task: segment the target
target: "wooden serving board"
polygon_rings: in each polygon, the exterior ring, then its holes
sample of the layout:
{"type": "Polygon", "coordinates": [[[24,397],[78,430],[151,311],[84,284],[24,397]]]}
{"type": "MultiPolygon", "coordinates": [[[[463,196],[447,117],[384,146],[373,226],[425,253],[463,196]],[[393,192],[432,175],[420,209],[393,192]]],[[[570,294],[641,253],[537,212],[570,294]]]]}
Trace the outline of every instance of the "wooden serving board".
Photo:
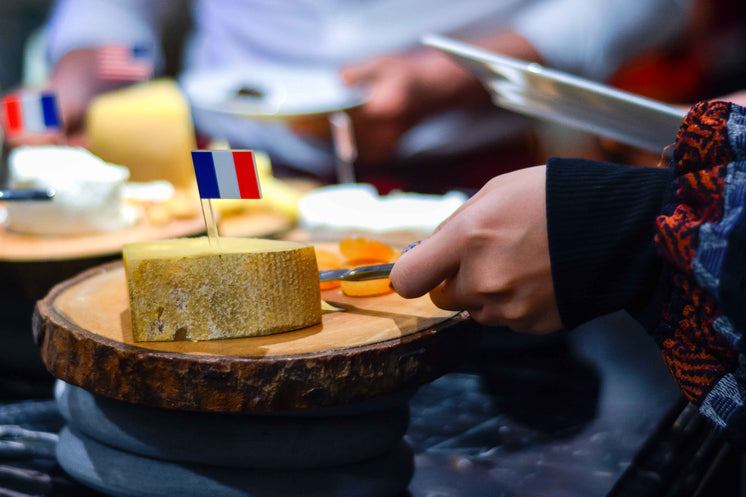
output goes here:
{"type": "Polygon", "coordinates": [[[255,212],[249,212],[226,217],[218,222],[220,236],[237,237],[265,237],[274,236],[289,231],[295,226],[295,222],[279,214],[268,211],[259,211],[255,212]]]}
{"type": "MultiPolygon", "coordinates": [[[[33,302],[43,297],[57,283],[72,277],[88,268],[121,258],[122,246],[126,243],[202,235],[206,233],[205,222],[201,214],[187,219],[175,219],[166,224],[152,224],[144,217],[135,225],[126,229],[112,232],[73,236],[40,237],[16,233],[0,228],[0,299],[22,299],[33,302]]],[[[221,222],[220,231],[224,236],[266,237],[285,232],[293,227],[293,222],[285,217],[275,213],[264,211],[258,211],[227,218],[221,222]]]]}
{"type": "MultiPolygon", "coordinates": [[[[127,243],[181,237],[194,236],[206,233],[205,222],[201,214],[187,219],[176,219],[164,225],[151,224],[144,218],[130,228],[111,232],[72,236],[43,237],[20,234],[0,229],[0,261],[13,262],[30,262],[68,260],[121,254],[122,246],[127,243]]],[[[260,211],[227,218],[221,222],[221,234],[227,236],[265,237],[288,230],[293,227],[293,222],[278,214],[260,211]]]]}
{"type": "Polygon", "coordinates": [[[322,298],[344,311],[324,313],[322,324],[295,331],[262,337],[194,342],[134,342],[131,331],[125,273],[120,262],[95,268],[58,285],[36,306],[33,322],[34,335],[46,367],[56,377],[97,394],[121,400],[158,407],[217,412],[269,412],[349,404],[425,383],[457,367],[478,342],[478,332],[475,327],[463,326],[469,321],[466,315],[438,309],[426,297],[406,300],[393,293],[384,296],[361,298],[345,297],[338,288],[322,292],[322,298]]]}
{"type": "Polygon", "coordinates": [[[0,261],[11,262],[31,262],[69,260],[120,254],[122,246],[126,243],[176,237],[194,236],[206,232],[204,221],[200,215],[189,219],[175,220],[164,225],[152,225],[144,218],[133,226],[122,230],[83,235],[42,237],[16,233],[0,229],[0,261]]]}

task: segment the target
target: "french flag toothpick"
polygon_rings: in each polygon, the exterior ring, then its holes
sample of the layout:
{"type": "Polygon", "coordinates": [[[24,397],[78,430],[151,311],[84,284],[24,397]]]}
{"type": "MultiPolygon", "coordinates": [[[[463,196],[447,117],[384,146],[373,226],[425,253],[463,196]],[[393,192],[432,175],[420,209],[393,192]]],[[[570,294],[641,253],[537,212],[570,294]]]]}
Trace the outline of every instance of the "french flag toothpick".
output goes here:
{"type": "Polygon", "coordinates": [[[99,78],[103,80],[130,81],[144,81],[150,78],[153,72],[153,58],[151,53],[145,45],[123,45],[108,45],[100,47],[97,52],[98,72],[99,78]]]}
{"type": "Polygon", "coordinates": [[[62,124],[56,95],[51,92],[39,92],[24,91],[3,96],[2,104],[2,123],[5,131],[8,135],[39,134],[61,131],[62,124]]]}
{"type": "Polygon", "coordinates": [[[200,197],[204,199],[261,199],[261,192],[253,152],[249,150],[217,150],[215,151],[192,151],[192,156],[200,197]]]}

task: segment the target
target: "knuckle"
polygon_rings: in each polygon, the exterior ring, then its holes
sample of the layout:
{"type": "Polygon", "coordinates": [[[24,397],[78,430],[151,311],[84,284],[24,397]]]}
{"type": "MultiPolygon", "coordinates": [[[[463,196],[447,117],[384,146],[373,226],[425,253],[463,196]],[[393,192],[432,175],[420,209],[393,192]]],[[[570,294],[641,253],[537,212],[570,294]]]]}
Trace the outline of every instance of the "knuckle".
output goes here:
{"type": "Polygon", "coordinates": [[[498,294],[503,293],[510,288],[510,282],[503,274],[491,273],[481,273],[475,278],[474,285],[474,291],[478,294],[489,299],[498,294]]]}
{"type": "Polygon", "coordinates": [[[530,314],[530,307],[528,303],[520,301],[510,301],[503,306],[503,316],[508,320],[518,322],[526,321],[530,314]]]}

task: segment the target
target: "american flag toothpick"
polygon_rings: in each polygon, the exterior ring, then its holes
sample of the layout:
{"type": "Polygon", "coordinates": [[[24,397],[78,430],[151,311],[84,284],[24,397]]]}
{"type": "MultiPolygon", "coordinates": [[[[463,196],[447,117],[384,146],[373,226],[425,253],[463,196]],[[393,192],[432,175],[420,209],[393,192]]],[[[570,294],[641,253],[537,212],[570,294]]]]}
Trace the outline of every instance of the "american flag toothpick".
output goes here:
{"type": "Polygon", "coordinates": [[[97,54],[98,72],[98,76],[104,80],[131,81],[144,81],[149,79],[153,73],[153,57],[150,50],[144,45],[122,45],[108,45],[99,47],[97,54]]]}

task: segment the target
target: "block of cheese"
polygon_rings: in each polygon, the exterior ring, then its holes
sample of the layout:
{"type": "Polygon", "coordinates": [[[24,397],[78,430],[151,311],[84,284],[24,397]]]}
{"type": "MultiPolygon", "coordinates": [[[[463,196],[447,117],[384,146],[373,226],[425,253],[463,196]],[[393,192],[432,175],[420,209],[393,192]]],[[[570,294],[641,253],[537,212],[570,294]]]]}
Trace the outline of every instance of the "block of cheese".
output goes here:
{"type": "Polygon", "coordinates": [[[314,325],[321,321],[320,295],[317,264],[313,247],[294,242],[259,239],[219,237],[219,246],[211,246],[207,237],[126,244],[123,253],[128,290],[133,334],[136,341],[204,340],[259,336],[288,331],[314,325]]]}
{"type": "Polygon", "coordinates": [[[190,152],[197,147],[189,106],[175,82],[168,80],[157,80],[102,95],[92,101],[87,113],[86,128],[92,152],[106,161],[128,167],[131,174],[130,180],[138,182],[166,180],[178,188],[192,188],[195,180],[190,152]]]}
{"type": "Polygon", "coordinates": [[[58,146],[18,147],[9,154],[9,187],[16,189],[54,189],[55,197],[49,202],[8,202],[6,229],[19,233],[38,236],[69,236],[121,230],[133,225],[138,218],[138,211],[126,205],[123,196],[123,190],[129,175],[127,168],[106,163],[83,148],[58,146]]]}

